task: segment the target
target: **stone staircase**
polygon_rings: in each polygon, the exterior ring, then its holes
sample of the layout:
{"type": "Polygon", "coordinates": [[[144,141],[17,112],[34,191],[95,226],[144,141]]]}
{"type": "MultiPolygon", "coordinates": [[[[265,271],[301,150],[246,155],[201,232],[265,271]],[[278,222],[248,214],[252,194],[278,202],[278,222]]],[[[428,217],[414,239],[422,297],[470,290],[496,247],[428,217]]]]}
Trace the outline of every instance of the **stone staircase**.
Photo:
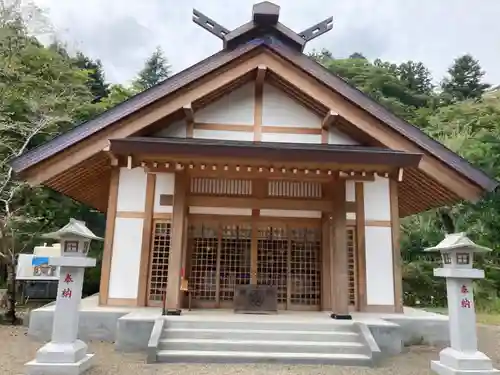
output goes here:
{"type": "Polygon", "coordinates": [[[150,342],[149,362],[190,363],[278,363],[322,364],[372,366],[379,350],[368,329],[359,323],[343,321],[335,321],[326,319],[322,322],[292,321],[261,321],[257,318],[251,321],[220,321],[186,320],[176,317],[160,318],[153,330],[150,342]]]}

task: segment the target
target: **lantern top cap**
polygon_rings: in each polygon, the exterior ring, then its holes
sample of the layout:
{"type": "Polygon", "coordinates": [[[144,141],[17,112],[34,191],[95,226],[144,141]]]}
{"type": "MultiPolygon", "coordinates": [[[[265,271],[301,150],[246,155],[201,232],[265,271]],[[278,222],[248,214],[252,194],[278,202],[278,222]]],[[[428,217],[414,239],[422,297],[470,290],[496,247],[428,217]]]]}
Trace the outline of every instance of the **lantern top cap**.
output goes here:
{"type": "Polygon", "coordinates": [[[54,232],[48,233],[42,236],[43,238],[58,239],[74,236],[77,237],[85,238],[93,240],[103,240],[102,238],[95,235],[91,230],[86,227],[85,222],[71,218],[68,224],[67,224],[62,228],[54,232]]]}
{"type": "Polygon", "coordinates": [[[459,233],[447,234],[443,240],[437,245],[433,247],[426,248],[424,251],[429,251],[427,252],[435,251],[458,250],[468,250],[474,252],[488,252],[492,249],[478,245],[468,238],[465,232],[461,232],[459,233]]]}

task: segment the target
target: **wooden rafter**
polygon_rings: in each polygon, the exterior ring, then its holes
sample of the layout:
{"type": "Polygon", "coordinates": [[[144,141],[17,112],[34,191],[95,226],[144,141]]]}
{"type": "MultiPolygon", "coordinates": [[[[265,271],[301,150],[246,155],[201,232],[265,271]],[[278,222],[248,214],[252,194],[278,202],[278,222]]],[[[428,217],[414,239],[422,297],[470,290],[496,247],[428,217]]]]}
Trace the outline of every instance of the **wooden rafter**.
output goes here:
{"type": "Polygon", "coordinates": [[[338,113],[332,110],[330,110],[325,116],[322,121],[322,129],[327,130],[332,126],[338,117],[338,113]]]}

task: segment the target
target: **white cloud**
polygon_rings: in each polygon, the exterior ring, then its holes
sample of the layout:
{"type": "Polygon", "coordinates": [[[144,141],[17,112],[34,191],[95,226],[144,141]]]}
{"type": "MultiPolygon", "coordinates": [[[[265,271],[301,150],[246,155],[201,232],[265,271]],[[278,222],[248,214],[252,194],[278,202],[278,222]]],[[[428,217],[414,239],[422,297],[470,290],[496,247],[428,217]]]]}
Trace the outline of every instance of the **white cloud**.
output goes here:
{"type": "MultiPolygon", "coordinates": [[[[440,79],[454,59],[463,53],[471,53],[480,60],[489,81],[496,84],[500,83],[500,70],[497,63],[500,59],[500,49],[498,45],[500,38],[497,16],[500,12],[500,3],[496,0],[482,0],[479,4],[472,0],[361,0],[339,1],[309,0],[275,0],[281,7],[280,21],[298,32],[330,16],[334,16],[334,29],[311,43],[307,49],[328,47],[336,56],[346,56],[353,52],[360,52],[371,58],[381,58],[396,62],[407,60],[423,61],[432,71],[436,79],[440,79]]],[[[102,60],[109,80],[123,82],[132,79],[147,58],[158,44],[162,47],[175,71],[179,71],[216,52],[221,48],[221,41],[196,25],[191,20],[194,7],[231,30],[250,20],[252,5],[258,1],[194,0],[35,0],[36,3],[47,8],[50,19],[59,37],[73,48],[79,49],[88,55],[102,60]]]]}

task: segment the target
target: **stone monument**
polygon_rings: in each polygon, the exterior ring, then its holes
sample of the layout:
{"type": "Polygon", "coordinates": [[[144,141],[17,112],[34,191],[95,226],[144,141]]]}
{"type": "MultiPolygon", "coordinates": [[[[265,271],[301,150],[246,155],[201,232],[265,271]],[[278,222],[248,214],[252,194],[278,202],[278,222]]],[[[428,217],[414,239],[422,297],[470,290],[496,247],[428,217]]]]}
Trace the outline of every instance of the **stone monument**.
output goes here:
{"type": "Polygon", "coordinates": [[[103,240],[91,232],[82,221],[71,219],[69,223],[58,231],[47,234],[42,237],[60,240],[62,252],[62,256],[49,258],[49,265],[60,267],[60,276],[58,284],[58,291],[53,318],[52,340],[39,349],[34,360],[26,364],[27,374],[32,375],[78,375],[85,371],[91,366],[93,354],[87,354],[87,345],[82,341],[77,339],[79,322],[79,307],[81,299],[85,267],[95,267],[97,260],[87,257],[91,240],[103,240]]]}
{"type": "Polygon", "coordinates": [[[441,251],[443,267],[434,270],[434,276],[446,277],[450,340],[451,346],[440,351],[439,361],[431,361],[431,369],[439,375],[478,374],[500,374],[500,371],[493,368],[491,361],[484,353],[478,351],[477,346],[476,318],[473,293],[473,280],[484,278],[484,271],[472,268],[474,253],[492,251],[490,249],[477,245],[468,238],[465,233],[456,233],[446,235],[445,239],[435,246],[424,251],[441,251]]]}

